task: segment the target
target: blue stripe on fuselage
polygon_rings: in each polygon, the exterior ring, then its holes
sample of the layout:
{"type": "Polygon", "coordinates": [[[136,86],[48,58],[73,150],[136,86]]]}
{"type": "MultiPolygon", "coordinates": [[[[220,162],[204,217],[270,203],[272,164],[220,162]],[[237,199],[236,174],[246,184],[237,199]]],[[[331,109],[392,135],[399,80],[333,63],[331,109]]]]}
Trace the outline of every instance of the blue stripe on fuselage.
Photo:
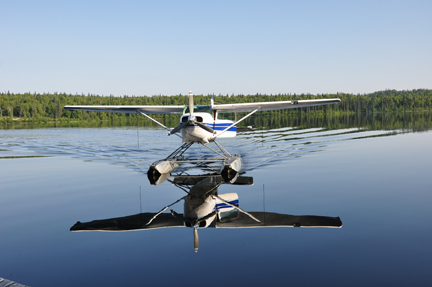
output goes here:
{"type": "MultiPolygon", "coordinates": [[[[233,207],[223,202],[222,203],[218,203],[216,206],[217,209],[230,208],[231,208],[233,207]]],[[[239,206],[239,200],[238,199],[228,202],[236,206],[239,206]]]]}
{"type": "MultiPolygon", "coordinates": [[[[202,123],[216,131],[222,131],[228,127],[232,125],[232,123],[215,123],[217,124],[209,123],[202,123]]],[[[231,131],[236,132],[237,128],[235,124],[234,126],[229,129],[228,131],[231,131]]]]}

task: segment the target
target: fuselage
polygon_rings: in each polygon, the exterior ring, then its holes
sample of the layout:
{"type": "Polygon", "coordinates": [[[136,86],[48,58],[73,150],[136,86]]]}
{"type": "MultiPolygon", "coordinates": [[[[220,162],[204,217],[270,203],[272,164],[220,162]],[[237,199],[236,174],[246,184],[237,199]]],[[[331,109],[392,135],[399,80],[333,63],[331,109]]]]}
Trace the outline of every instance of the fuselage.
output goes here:
{"type": "Polygon", "coordinates": [[[184,208],[183,219],[186,227],[204,228],[209,227],[214,227],[214,222],[217,220],[222,220],[226,218],[235,210],[230,204],[237,206],[239,205],[238,196],[236,193],[231,193],[219,195],[219,199],[216,197],[218,189],[217,190],[218,184],[214,177],[208,177],[203,179],[191,187],[189,194],[184,198],[184,208]],[[225,200],[227,202],[223,202],[221,199],[225,200]]]}
{"type": "MultiPolygon", "coordinates": [[[[197,122],[199,122],[209,127],[214,130],[217,134],[213,134],[194,124],[186,125],[181,131],[183,139],[183,142],[195,142],[208,143],[212,137],[221,133],[227,128],[231,126],[235,122],[228,120],[224,120],[216,118],[210,114],[205,112],[197,112],[192,114],[197,122]]],[[[236,125],[234,125],[225,132],[217,137],[224,138],[235,137],[237,129],[236,125]]],[[[187,122],[190,118],[190,113],[186,113],[181,116],[180,120],[180,124],[187,122]]]]}

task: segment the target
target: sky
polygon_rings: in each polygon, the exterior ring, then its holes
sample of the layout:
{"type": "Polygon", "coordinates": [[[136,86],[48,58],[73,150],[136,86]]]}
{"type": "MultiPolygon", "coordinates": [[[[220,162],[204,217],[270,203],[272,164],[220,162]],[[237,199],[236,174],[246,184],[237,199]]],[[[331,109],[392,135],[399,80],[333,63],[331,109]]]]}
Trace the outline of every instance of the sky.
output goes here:
{"type": "Polygon", "coordinates": [[[0,0],[0,92],[23,93],[53,93],[144,96],[187,94],[190,90],[197,94],[243,94],[334,93],[339,92],[360,94],[389,89],[403,90],[420,89],[432,89],[432,1],[382,1],[378,0],[348,1],[271,1],[223,1],[109,1],[46,1],[0,0]]]}

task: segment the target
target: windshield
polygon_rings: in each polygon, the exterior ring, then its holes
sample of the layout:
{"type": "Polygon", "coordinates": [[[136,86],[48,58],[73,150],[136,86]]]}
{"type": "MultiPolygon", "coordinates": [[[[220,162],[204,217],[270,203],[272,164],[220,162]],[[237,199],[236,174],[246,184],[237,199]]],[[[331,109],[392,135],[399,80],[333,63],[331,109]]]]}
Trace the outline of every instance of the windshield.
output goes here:
{"type": "MultiPolygon", "coordinates": [[[[211,105],[194,105],[194,112],[203,112],[211,114],[211,105]]],[[[189,113],[189,106],[185,106],[183,112],[183,114],[189,113]]]]}

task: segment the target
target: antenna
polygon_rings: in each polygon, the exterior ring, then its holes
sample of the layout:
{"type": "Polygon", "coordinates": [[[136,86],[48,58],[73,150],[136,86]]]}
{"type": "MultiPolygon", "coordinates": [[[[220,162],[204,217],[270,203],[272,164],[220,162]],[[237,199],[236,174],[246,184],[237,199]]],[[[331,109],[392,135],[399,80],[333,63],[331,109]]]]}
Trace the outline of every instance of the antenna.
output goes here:
{"type": "Polygon", "coordinates": [[[142,206],[141,193],[141,185],[140,187],[140,215],[142,212],[142,206]]]}
{"type": "Polygon", "coordinates": [[[264,216],[264,220],[263,220],[265,224],[265,214],[266,216],[265,209],[265,187],[263,183],[263,204],[264,216]]]}
{"type": "Polygon", "coordinates": [[[263,130],[264,126],[264,118],[262,114],[261,116],[262,121],[261,132],[262,144],[262,148],[264,145],[263,130]]]}
{"type": "Polygon", "coordinates": [[[138,148],[139,150],[139,136],[138,121],[138,113],[136,114],[137,122],[136,120],[137,128],[137,134],[138,148]]]}

